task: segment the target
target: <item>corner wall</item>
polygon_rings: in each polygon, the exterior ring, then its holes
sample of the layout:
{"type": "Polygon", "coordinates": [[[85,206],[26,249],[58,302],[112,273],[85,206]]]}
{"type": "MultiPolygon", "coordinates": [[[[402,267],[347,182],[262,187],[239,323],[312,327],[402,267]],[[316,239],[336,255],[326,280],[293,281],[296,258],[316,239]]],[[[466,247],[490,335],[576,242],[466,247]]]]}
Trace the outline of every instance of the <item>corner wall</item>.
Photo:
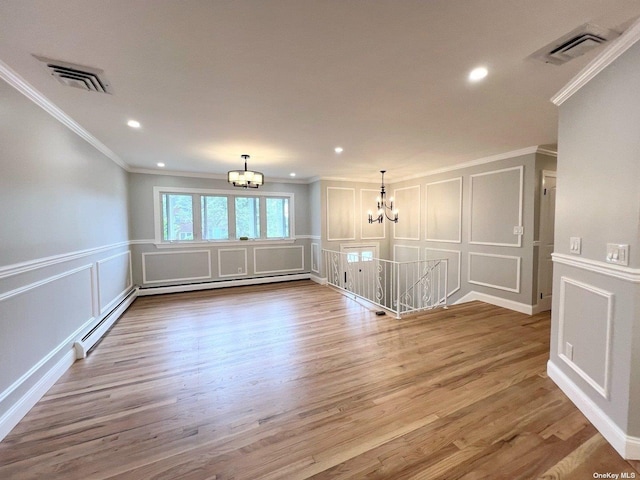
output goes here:
{"type": "Polygon", "coordinates": [[[31,407],[76,359],[72,344],[84,336],[126,296],[132,289],[128,229],[127,173],[85,141],[5,82],[0,80],[0,199],[2,205],[0,237],[0,391],[0,440],[4,437],[31,407]]]}
{"type": "Polygon", "coordinates": [[[640,150],[640,90],[640,43],[636,43],[560,105],[559,130],[558,185],[554,263],[554,286],[549,374],[624,458],[640,459],[640,300],[640,164],[637,157],[640,150]],[[606,243],[629,244],[629,266],[606,263],[606,243]],[[570,237],[580,237],[582,242],[581,254],[570,253],[570,237]]]}

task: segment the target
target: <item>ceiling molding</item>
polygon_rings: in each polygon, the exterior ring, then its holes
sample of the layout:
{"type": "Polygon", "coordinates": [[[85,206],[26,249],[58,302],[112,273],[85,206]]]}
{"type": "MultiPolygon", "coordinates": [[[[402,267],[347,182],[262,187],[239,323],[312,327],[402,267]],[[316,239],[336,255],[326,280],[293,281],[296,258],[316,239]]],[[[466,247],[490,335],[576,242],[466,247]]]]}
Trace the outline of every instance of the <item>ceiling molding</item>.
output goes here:
{"type": "Polygon", "coordinates": [[[606,68],[638,41],[640,40],[640,18],[627,30],[619,37],[613,41],[605,50],[581,71],[561,90],[550,99],[558,107],[589,82],[599,73],[606,68]]]}
{"type": "Polygon", "coordinates": [[[538,147],[536,152],[545,155],[555,157],[557,158],[558,154],[557,155],[557,151],[552,150],[540,147],[538,147]]]}
{"type": "Polygon", "coordinates": [[[48,113],[53,117],[79,136],[119,166],[128,171],[130,167],[111,150],[77,123],[63,111],[49,100],[14,71],[10,67],[0,60],[0,77],[10,85],[48,113]]]}
{"type": "MultiPolygon", "coordinates": [[[[170,176],[178,177],[201,178],[227,181],[227,175],[223,174],[203,173],[179,171],[147,169],[143,168],[130,168],[127,170],[131,173],[150,175],[170,176]]],[[[312,179],[303,179],[281,178],[266,176],[265,184],[270,183],[306,184],[314,183],[312,179]]]]}

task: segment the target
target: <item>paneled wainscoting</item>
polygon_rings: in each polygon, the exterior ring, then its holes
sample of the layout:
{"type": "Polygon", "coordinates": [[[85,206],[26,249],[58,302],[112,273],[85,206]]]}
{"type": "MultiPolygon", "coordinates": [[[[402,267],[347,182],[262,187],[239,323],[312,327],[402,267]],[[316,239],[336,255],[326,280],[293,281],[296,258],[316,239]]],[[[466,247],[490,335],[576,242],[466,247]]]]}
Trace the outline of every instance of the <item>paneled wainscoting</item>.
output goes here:
{"type": "Polygon", "coordinates": [[[0,478],[41,479],[285,479],[472,479],[594,478],[593,473],[639,473],[620,457],[546,375],[550,322],[548,313],[529,316],[478,302],[396,319],[377,315],[333,290],[307,281],[138,298],[92,353],[72,367],[0,445],[0,478]]]}

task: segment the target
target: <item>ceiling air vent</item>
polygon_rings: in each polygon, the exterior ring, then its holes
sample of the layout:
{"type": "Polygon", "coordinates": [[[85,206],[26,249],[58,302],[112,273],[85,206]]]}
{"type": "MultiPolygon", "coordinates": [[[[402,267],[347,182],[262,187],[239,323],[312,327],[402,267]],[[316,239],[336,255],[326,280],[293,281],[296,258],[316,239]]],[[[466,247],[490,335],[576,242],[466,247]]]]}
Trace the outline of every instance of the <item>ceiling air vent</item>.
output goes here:
{"type": "Polygon", "coordinates": [[[34,55],[34,57],[43,63],[49,74],[55,78],[64,85],[77,88],[88,91],[94,92],[111,94],[110,82],[105,78],[103,70],[60,61],[34,55]]]}
{"type": "Polygon", "coordinates": [[[535,52],[531,57],[544,62],[556,65],[560,65],[580,56],[597,47],[619,36],[619,32],[588,23],[581,26],[535,52]]]}

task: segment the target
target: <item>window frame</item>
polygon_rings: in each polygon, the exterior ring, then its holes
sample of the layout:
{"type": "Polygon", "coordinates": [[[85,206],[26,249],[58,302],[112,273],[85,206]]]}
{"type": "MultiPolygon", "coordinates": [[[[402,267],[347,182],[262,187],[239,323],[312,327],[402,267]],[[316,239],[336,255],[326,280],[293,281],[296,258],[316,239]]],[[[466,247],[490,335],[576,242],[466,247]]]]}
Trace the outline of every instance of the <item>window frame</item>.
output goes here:
{"type": "Polygon", "coordinates": [[[286,192],[249,192],[245,190],[204,189],[194,188],[153,186],[154,222],[154,243],[158,248],[176,246],[182,247],[191,245],[198,246],[205,244],[215,244],[219,245],[230,244],[236,245],[249,242],[256,244],[293,243],[296,239],[295,232],[295,206],[294,193],[286,192]],[[193,210],[194,240],[164,240],[163,235],[162,198],[163,194],[192,195],[193,210]],[[203,239],[202,230],[202,197],[209,196],[222,196],[227,198],[228,231],[229,239],[213,239],[209,240],[203,239]],[[239,240],[236,236],[235,197],[256,197],[265,199],[259,202],[260,238],[245,240],[239,240]],[[267,238],[266,198],[275,198],[288,198],[289,230],[289,237],[279,238],[267,238]]]}

